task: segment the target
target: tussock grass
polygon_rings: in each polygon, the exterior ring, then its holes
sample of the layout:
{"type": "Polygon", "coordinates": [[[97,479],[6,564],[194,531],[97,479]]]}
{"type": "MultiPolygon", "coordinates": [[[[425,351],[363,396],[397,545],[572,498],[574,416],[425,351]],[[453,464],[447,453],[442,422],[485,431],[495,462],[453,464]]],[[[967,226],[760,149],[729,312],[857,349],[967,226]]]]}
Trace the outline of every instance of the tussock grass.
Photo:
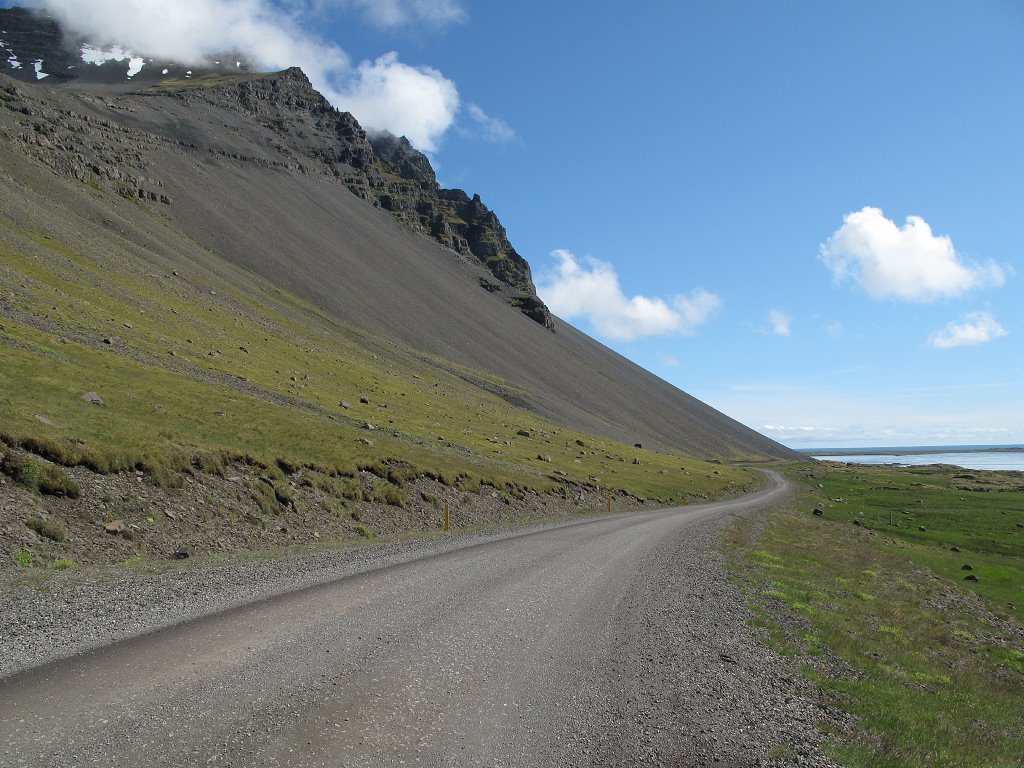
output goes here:
{"type": "Polygon", "coordinates": [[[15,482],[33,491],[43,494],[78,498],[80,494],[80,486],[58,467],[42,461],[29,454],[9,452],[0,461],[0,472],[8,476],[15,482]]]}

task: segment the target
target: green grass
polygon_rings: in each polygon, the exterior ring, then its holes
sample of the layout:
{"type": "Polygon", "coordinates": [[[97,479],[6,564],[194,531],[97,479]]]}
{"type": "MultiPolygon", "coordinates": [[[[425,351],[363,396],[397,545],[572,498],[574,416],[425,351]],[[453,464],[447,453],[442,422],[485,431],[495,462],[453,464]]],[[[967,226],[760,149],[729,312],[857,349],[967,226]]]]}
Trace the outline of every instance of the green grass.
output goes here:
{"type": "Polygon", "coordinates": [[[143,268],[125,269],[124,255],[88,252],[0,217],[0,288],[13,311],[0,318],[0,433],[6,441],[66,466],[83,465],[103,473],[141,468],[155,483],[173,486],[190,467],[222,473],[225,462],[243,460],[270,465],[318,468],[329,474],[351,474],[361,465],[409,466],[412,471],[470,487],[484,482],[514,496],[519,488],[551,492],[567,480],[672,503],[737,494],[760,483],[750,470],[636,449],[547,422],[470,382],[504,384],[493,376],[436,360],[336,322],[300,300],[208,255],[216,269],[168,263],[151,251],[135,254],[143,268]],[[81,400],[84,392],[97,392],[105,403],[101,407],[81,400]],[[536,460],[538,455],[551,455],[551,463],[536,460]]]}
{"type": "Polygon", "coordinates": [[[43,494],[78,498],[80,494],[80,486],[58,467],[41,461],[33,456],[22,453],[8,452],[0,461],[0,471],[25,488],[43,494]]]}
{"type": "Polygon", "coordinates": [[[793,507],[774,512],[752,551],[747,549],[750,523],[738,523],[731,532],[730,552],[755,605],[758,625],[766,628],[768,644],[808,658],[830,652],[842,662],[832,675],[807,670],[833,703],[854,715],[862,732],[856,738],[834,741],[834,756],[847,766],[1007,766],[1024,764],[1024,655],[1007,626],[1021,619],[1023,532],[1014,524],[1024,519],[1015,475],[985,474],[988,492],[964,492],[962,473],[930,469],[902,470],[822,465],[790,466],[789,473],[800,480],[801,490],[793,507]],[[773,619],[782,609],[802,618],[810,628],[795,634],[773,619]],[[981,578],[977,583],[963,581],[960,564],[970,561],[981,578]],[[810,514],[815,506],[826,510],[822,518],[810,514]]]}
{"type": "Polygon", "coordinates": [[[35,517],[31,517],[26,520],[26,526],[41,536],[57,542],[62,542],[66,540],[67,536],[67,530],[65,525],[59,521],[35,517]]]}

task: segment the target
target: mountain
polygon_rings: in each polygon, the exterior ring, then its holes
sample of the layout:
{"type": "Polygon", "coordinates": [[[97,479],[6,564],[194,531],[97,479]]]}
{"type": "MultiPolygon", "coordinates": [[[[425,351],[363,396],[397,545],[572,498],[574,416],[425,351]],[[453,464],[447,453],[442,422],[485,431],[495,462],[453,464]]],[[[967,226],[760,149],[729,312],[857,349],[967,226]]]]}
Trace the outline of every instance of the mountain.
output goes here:
{"type": "MultiPolygon", "coordinates": [[[[239,303],[275,301],[290,323],[342,328],[351,343],[427,367],[547,422],[607,440],[697,458],[745,459],[794,458],[797,454],[731,419],[644,370],[554,316],[537,296],[527,261],[516,252],[497,216],[475,195],[439,187],[428,159],[402,138],[368,135],[351,115],[334,109],[296,68],[272,74],[247,71],[241,58],[189,69],[115,50],[123,59],[89,64],[112,46],[67,39],[52,20],[16,9],[0,11],[0,171],[3,175],[8,296],[0,304],[1,314],[32,326],[83,337],[103,327],[98,318],[65,318],[65,326],[18,303],[14,256],[24,257],[27,242],[61,244],[71,265],[88,260],[93,278],[107,269],[112,280],[149,276],[136,305],[185,294],[168,275],[187,274],[201,290],[214,278],[239,303]]],[[[122,353],[144,364],[170,365],[123,341],[122,353]]],[[[422,441],[432,429],[423,425],[410,433],[422,441]]],[[[233,374],[226,361],[217,375],[233,374]]]]}

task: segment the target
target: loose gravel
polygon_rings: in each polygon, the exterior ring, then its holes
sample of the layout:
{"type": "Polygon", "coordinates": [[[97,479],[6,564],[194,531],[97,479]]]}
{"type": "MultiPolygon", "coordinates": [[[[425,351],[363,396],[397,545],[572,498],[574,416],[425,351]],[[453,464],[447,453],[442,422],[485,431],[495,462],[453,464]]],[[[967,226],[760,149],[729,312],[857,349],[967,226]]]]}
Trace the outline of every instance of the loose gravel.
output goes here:
{"type": "MultiPolygon", "coordinates": [[[[35,586],[4,575],[0,590],[7,608],[0,619],[2,675],[191,618],[353,574],[368,573],[343,590],[294,598],[313,611],[296,615],[293,638],[274,639],[273,625],[262,626],[249,642],[280,650],[255,657],[235,678],[218,676],[196,690],[197,711],[180,709],[169,692],[122,723],[112,721],[101,737],[78,743],[76,754],[110,765],[127,763],[109,758],[129,740],[151,731],[179,754],[229,765],[398,765],[408,758],[424,765],[830,766],[823,729],[847,729],[847,720],[821,702],[813,687],[799,676],[798,661],[777,655],[749,623],[752,615],[726,571],[720,550],[721,532],[736,517],[764,513],[740,506],[681,520],[655,513],[648,523],[591,527],[469,551],[451,562],[452,594],[424,584],[423,575],[437,573],[412,561],[528,532],[517,529],[310,554],[299,557],[200,568],[190,564],[162,574],[134,574],[113,568],[61,575],[35,586]],[[411,564],[386,576],[369,638],[355,615],[310,631],[322,601],[358,599],[369,571],[400,563],[411,564]],[[267,699],[241,704],[286,669],[292,678],[267,699]],[[216,722],[201,707],[208,695],[211,701],[239,701],[237,714],[221,710],[216,722]],[[177,742],[204,722],[214,729],[200,739],[177,742]],[[461,714],[455,722],[430,714],[440,705],[461,714]],[[456,647],[442,642],[454,632],[460,640],[456,647]]],[[[51,752],[51,762],[34,763],[16,749],[21,764],[57,765],[69,752],[51,752]]],[[[531,533],[567,525],[528,528],[531,533]]]]}

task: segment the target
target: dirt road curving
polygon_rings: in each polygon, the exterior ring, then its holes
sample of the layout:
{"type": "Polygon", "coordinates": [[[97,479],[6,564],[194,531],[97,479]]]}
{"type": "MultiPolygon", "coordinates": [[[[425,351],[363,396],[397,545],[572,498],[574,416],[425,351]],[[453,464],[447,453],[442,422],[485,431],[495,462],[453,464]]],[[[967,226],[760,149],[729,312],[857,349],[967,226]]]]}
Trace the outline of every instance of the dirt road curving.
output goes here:
{"type": "Polygon", "coordinates": [[[118,765],[348,766],[747,765],[784,764],[827,765],[813,722],[825,716],[784,659],[766,650],[749,627],[742,599],[724,576],[715,547],[719,530],[732,515],[752,514],[785,498],[790,488],[773,472],[770,489],[735,501],[607,518],[495,540],[374,569],[242,606],[20,673],[0,682],[0,747],[6,766],[118,765]]]}

